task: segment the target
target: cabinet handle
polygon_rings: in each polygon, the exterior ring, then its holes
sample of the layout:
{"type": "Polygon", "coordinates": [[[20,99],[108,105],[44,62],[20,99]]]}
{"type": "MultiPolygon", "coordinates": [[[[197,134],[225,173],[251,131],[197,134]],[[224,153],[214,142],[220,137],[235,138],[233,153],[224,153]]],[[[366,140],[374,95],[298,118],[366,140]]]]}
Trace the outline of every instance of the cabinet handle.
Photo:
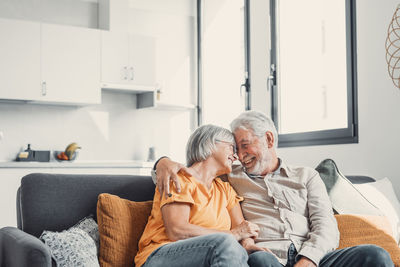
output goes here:
{"type": "Polygon", "coordinates": [[[124,66],[124,80],[127,80],[128,78],[128,67],[126,66],[124,66]]]}
{"type": "Polygon", "coordinates": [[[46,96],[47,94],[47,88],[45,80],[43,83],[42,81],[42,96],[46,96]]]}
{"type": "Polygon", "coordinates": [[[134,68],[132,67],[130,68],[131,72],[130,70],[131,76],[131,80],[134,80],[134,68]]]}

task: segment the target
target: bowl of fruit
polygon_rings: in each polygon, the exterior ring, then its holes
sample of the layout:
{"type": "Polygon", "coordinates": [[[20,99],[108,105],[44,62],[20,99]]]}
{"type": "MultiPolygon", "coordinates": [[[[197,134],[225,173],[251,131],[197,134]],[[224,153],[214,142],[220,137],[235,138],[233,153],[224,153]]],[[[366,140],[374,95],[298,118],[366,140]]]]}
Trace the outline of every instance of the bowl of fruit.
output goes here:
{"type": "Polygon", "coordinates": [[[81,148],[77,143],[72,143],[68,145],[64,151],[54,151],[54,157],[57,161],[61,162],[70,161],[68,162],[74,161],[77,157],[78,153],[78,149],[82,149],[81,148]]]}

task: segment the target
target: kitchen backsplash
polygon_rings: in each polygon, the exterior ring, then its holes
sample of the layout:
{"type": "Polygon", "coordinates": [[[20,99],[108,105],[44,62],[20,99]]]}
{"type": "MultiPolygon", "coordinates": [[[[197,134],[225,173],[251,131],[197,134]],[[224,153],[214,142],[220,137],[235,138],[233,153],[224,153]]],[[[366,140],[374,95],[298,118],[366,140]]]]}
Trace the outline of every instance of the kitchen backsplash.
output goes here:
{"type": "Polygon", "coordinates": [[[135,109],[135,96],[130,94],[110,93],[103,93],[103,104],[94,106],[78,107],[42,105],[15,103],[0,103],[0,130],[4,135],[0,143],[0,161],[9,161],[14,160],[18,152],[26,148],[27,144],[31,144],[31,148],[35,150],[64,150],[68,143],[77,142],[81,147],[78,160],[147,160],[149,147],[156,147],[156,156],[169,155],[182,161],[184,160],[184,151],[187,138],[190,134],[193,123],[194,112],[190,110],[186,111],[170,111],[155,109],[147,109],[139,110],[135,109]]]}

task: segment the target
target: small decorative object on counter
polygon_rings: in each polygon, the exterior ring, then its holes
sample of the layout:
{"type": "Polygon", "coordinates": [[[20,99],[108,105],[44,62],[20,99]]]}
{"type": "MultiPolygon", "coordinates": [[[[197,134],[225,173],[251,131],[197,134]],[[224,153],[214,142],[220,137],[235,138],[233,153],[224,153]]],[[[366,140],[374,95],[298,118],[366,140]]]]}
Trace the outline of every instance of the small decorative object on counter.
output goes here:
{"type": "Polygon", "coordinates": [[[28,144],[27,149],[25,151],[21,152],[17,155],[16,161],[31,161],[35,160],[33,158],[33,151],[31,149],[30,144],[28,144]]]}
{"type": "Polygon", "coordinates": [[[36,150],[36,151],[31,149],[30,144],[28,144],[28,146],[26,150],[22,152],[20,152],[17,156],[16,161],[22,161],[29,162],[33,161],[44,162],[49,162],[50,160],[50,151],[40,151],[36,150]]]}
{"type": "Polygon", "coordinates": [[[148,153],[148,157],[147,161],[150,162],[155,161],[156,157],[156,148],[154,147],[150,147],[148,153]]]}
{"type": "Polygon", "coordinates": [[[60,161],[72,161],[75,159],[76,159],[77,154],[77,150],[82,148],[75,142],[70,144],[66,147],[65,151],[55,151],[55,158],[60,161]]]}

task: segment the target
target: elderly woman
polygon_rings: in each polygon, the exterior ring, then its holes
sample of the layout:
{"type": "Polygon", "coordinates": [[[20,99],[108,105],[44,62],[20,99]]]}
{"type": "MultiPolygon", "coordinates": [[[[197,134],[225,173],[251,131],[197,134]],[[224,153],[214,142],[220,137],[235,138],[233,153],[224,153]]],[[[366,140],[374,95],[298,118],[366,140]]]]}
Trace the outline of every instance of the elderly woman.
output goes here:
{"type": "Polygon", "coordinates": [[[242,200],[228,183],[221,181],[217,176],[229,173],[232,169],[232,164],[237,158],[235,151],[235,144],[233,136],[227,129],[212,125],[205,125],[195,130],[189,139],[187,146],[187,165],[195,175],[191,176],[183,173],[178,173],[178,178],[181,184],[181,189],[179,194],[172,187],[170,196],[165,197],[156,189],[151,215],[139,243],[139,251],[135,258],[136,266],[150,267],[165,266],[247,266],[248,257],[245,249],[237,241],[257,236],[259,230],[257,225],[244,220],[239,202],[242,200]]]}

